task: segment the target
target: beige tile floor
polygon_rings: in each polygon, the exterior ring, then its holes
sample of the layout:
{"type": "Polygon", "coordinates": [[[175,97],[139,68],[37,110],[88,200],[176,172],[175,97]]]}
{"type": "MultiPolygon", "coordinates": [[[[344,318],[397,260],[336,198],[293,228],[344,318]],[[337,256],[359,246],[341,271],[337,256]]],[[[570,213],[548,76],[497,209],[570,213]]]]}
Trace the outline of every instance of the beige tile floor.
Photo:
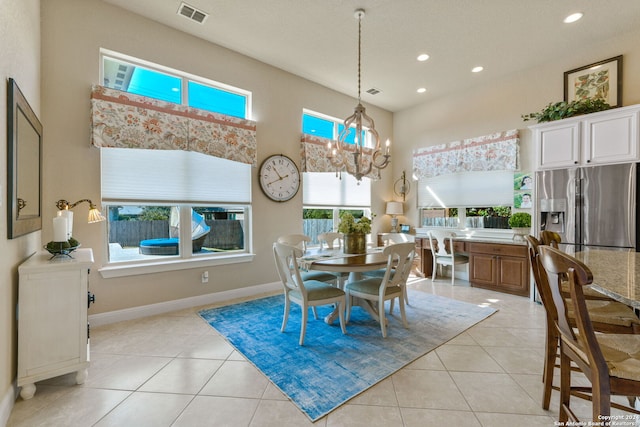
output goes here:
{"type": "MultiPolygon", "coordinates": [[[[81,386],[74,385],[74,375],[67,375],[38,383],[36,395],[28,401],[17,400],[7,427],[64,426],[133,426],[137,427],[250,426],[297,427],[311,425],[326,427],[349,426],[420,427],[439,426],[492,427],[532,426],[553,426],[557,418],[558,394],[554,391],[550,411],[541,410],[542,383],[541,377],[545,329],[544,308],[526,298],[469,287],[466,282],[458,282],[453,288],[448,280],[411,279],[411,291],[422,291],[497,308],[497,313],[399,371],[321,419],[313,423],[254,367],[237,352],[196,314],[202,307],[91,329],[91,363],[88,380],[81,386]]],[[[583,416],[590,416],[590,407],[587,402],[577,400],[574,405],[583,416]]]]}

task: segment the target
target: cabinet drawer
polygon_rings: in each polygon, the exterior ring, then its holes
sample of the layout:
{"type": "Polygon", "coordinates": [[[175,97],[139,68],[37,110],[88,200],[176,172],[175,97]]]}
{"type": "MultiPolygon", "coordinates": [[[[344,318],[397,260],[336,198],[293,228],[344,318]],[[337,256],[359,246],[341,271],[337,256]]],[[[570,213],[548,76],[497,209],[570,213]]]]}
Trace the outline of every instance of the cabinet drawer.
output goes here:
{"type": "Polygon", "coordinates": [[[500,244],[488,243],[468,243],[468,252],[473,253],[478,253],[494,255],[510,256],[527,258],[527,247],[519,245],[500,244]]]}

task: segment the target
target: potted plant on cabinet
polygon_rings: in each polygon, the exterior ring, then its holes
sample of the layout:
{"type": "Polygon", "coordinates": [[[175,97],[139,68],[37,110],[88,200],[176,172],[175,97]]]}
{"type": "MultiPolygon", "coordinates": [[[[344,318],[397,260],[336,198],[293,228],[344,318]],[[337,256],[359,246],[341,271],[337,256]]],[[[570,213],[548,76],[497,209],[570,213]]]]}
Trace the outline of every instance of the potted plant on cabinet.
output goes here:
{"type": "Polygon", "coordinates": [[[351,213],[345,212],[340,217],[341,220],[337,230],[344,235],[344,253],[351,254],[362,254],[366,253],[366,235],[371,233],[371,219],[364,216],[357,221],[351,213]]]}
{"type": "Polygon", "coordinates": [[[518,212],[511,215],[508,222],[510,226],[514,233],[514,240],[524,240],[524,236],[530,234],[531,220],[531,215],[526,212],[518,212]]]}
{"type": "Polygon", "coordinates": [[[539,123],[553,121],[580,115],[607,110],[613,107],[601,99],[590,99],[586,98],[569,102],[563,101],[549,104],[539,112],[526,114],[521,116],[524,121],[535,120],[539,123]]]}

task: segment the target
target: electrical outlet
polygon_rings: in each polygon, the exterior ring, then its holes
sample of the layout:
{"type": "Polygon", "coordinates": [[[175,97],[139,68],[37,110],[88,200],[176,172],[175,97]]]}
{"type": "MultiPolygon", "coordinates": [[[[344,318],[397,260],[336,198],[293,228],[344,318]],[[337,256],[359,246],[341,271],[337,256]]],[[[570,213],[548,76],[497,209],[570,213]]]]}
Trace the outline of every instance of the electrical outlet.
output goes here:
{"type": "Polygon", "coordinates": [[[206,271],[202,273],[201,279],[202,283],[208,283],[209,275],[208,271],[206,271]]]}

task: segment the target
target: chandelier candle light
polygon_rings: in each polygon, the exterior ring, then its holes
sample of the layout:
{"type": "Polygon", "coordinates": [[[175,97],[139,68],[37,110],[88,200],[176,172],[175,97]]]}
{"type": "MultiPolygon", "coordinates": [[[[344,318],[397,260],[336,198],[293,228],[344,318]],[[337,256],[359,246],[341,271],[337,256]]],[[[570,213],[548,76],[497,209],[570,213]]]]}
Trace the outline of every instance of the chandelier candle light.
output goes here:
{"type": "Polygon", "coordinates": [[[373,119],[366,114],[366,109],[361,103],[361,22],[366,12],[362,9],[357,9],[354,14],[358,21],[358,103],[353,114],[344,120],[344,128],[338,138],[335,147],[329,141],[327,158],[335,168],[337,172],[345,171],[355,177],[358,182],[372,171],[373,167],[383,170],[390,162],[390,141],[386,140],[386,148],[383,155],[381,151],[379,135],[375,128],[373,119]],[[366,138],[364,138],[365,132],[369,132],[373,148],[365,150],[366,138]],[[355,130],[354,144],[350,144],[345,140],[352,130],[355,130]],[[348,155],[353,155],[353,163],[349,162],[348,155]],[[366,151],[371,151],[370,158],[366,151]]]}

